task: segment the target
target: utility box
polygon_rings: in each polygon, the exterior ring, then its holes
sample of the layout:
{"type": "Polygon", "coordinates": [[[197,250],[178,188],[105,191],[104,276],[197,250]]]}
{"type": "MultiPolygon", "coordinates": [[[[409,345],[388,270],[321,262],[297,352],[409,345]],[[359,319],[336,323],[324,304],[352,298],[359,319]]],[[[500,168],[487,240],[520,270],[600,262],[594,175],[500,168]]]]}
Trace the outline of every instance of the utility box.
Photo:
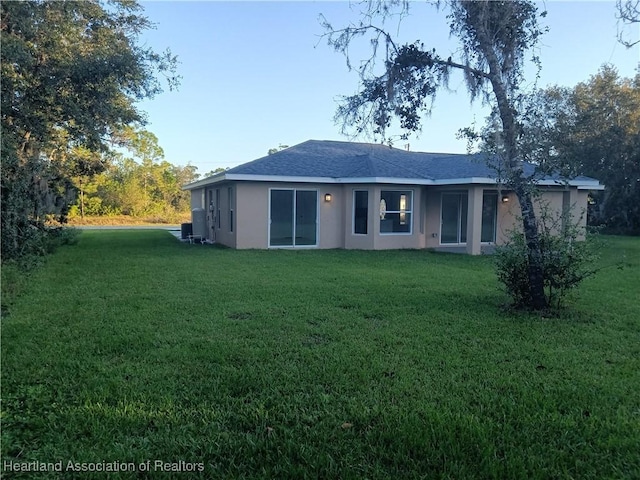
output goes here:
{"type": "Polygon", "coordinates": [[[181,226],[181,237],[184,241],[185,240],[189,239],[193,232],[192,225],[192,223],[182,223],[181,226]]]}
{"type": "Polygon", "coordinates": [[[202,208],[194,208],[192,211],[192,237],[198,237],[202,240],[206,239],[207,233],[207,226],[206,211],[202,208]]]}

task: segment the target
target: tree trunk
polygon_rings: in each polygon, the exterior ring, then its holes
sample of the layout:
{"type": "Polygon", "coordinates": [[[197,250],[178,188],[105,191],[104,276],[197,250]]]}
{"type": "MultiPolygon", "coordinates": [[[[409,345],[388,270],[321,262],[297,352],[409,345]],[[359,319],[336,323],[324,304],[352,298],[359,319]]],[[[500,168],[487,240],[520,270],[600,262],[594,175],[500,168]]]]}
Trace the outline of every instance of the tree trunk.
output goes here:
{"type": "Polygon", "coordinates": [[[538,231],[538,227],[533,204],[531,193],[527,191],[524,185],[518,185],[515,190],[521,208],[523,228],[527,247],[530,307],[536,310],[544,310],[548,305],[544,290],[544,276],[543,259],[538,231]]]}
{"type": "Polygon", "coordinates": [[[480,24],[477,31],[481,50],[485,54],[489,68],[488,78],[492,85],[493,92],[495,96],[499,114],[502,123],[506,173],[508,178],[506,184],[515,190],[521,208],[523,231],[527,246],[530,307],[536,310],[543,310],[548,306],[544,290],[544,279],[543,258],[538,231],[538,227],[531,193],[527,187],[527,181],[524,176],[521,158],[518,154],[518,137],[516,117],[512,102],[509,96],[506,83],[500,74],[501,70],[499,61],[491,47],[492,43],[480,24]]]}
{"type": "Polygon", "coordinates": [[[80,181],[80,207],[81,219],[84,220],[84,188],[83,183],[81,178],[80,181]]]}

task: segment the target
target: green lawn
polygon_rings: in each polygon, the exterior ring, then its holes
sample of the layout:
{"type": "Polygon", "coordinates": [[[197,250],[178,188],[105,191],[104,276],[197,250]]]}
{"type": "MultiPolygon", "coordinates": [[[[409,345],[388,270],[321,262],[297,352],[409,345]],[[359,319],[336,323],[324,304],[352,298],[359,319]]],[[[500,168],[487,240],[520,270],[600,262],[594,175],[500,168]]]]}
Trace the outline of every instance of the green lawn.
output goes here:
{"type": "Polygon", "coordinates": [[[164,231],[84,231],[77,246],[62,247],[33,276],[2,322],[2,471],[7,478],[158,478],[414,478],[577,479],[640,478],[640,238],[609,238],[602,262],[613,264],[624,254],[625,269],[608,268],[586,282],[559,319],[509,313],[500,308],[507,300],[496,284],[491,257],[472,257],[415,251],[238,251],[180,243],[164,231]],[[9,472],[6,466],[36,461],[62,465],[64,471],[37,474],[9,472]],[[108,468],[114,462],[132,462],[136,470],[111,475],[73,472],[72,468],[108,468]],[[176,463],[162,468],[204,468],[203,472],[159,474],[157,461],[176,463]],[[150,460],[151,474],[139,470],[150,460]]]}

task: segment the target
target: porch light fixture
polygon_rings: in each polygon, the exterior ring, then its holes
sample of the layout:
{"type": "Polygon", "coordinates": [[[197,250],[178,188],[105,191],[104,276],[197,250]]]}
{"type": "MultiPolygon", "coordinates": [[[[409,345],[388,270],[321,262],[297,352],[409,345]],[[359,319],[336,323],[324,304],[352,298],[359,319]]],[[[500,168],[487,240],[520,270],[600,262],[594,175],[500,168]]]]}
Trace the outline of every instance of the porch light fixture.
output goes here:
{"type": "Polygon", "coordinates": [[[505,194],[503,196],[502,194],[501,201],[503,203],[508,203],[510,199],[509,195],[505,194]]]}
{"type": "Polygon", "coordinates": [[[331,202],[332,198],[332,195],[330,193],[326,193],[324,196],[324,201],[327,202],[331,202]]]}

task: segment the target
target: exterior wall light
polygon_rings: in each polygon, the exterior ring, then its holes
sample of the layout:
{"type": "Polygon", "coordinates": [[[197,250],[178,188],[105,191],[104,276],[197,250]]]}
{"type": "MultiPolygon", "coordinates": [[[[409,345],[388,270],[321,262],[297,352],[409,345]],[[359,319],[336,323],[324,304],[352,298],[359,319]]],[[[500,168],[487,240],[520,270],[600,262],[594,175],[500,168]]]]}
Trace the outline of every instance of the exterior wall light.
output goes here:
{"type": "Polygon", "coordinates": [[[503,203],[507,203],[511,200],[510,199],[509,195],[505,195],[507,194],[503,195],[502,194],[501,201],[503,203]]]}
{"type": "Polygon", "coordinates": [[[328,193],[327,192],[324,196],[324,201],[327,202],[331,202],[332,198],[332,194],[328,193]]]}

